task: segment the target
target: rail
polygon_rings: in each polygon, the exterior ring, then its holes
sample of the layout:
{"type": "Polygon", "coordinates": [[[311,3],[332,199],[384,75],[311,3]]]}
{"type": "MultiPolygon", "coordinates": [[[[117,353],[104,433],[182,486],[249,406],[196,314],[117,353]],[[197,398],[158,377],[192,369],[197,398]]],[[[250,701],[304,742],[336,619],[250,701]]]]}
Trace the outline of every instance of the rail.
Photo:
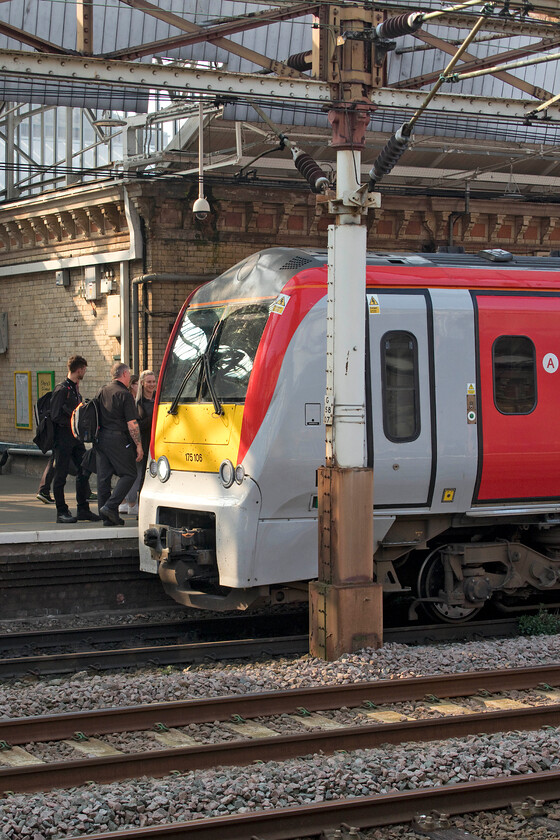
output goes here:
{"type": "Polygon", "coordinates": [[[351,826],[362,829],[399,824],[411,821],[418,813],[425,814],[434,811],[456,814],[507,807],[514,801],[530,797],[548,801],[557,799],[560,788],[560,772],[547,771],[517,776],[501,777],[433,788],[343,799],[304,806],[274,809],[239,815],[224,816],[135,829],[88,834],[88,840],[187,840],[246,840],[250,837],[257,837],[263,840],[294,840],[301,837],[325,837],[335,829],[351,826]]]}
{"type": "Polygon", "coordinates": [[[51,454],[50,450],[46,453],[44,453],[36,446],[25,443],[20,443],[0,441],[0,454],[17,455],[19,454],[44,457],[47,455],[51,454]]]}
{"type": "Polygon", "coordinates": [[[0,441],[0,473],[7,462],[8,457],[21,456],[40,457],[44,458],[48,457],[53,453],[49,450],[47,453],[43,453],[38,447],[27,444],[20,444],[12,442],[0,441]]]}
{"type": "MultiPolygon", "coordinates": [[[[555,727],[560,724],[560,704],[516,705],[513,709],[501,703],[498,710],[452,713],[441,718],[406,719],[402,721],[363,724],[358,717],[352,723],[314,724],[319,730],[286,734],[278,733],[253,736],[244,716],[269,714],[272,701],[276,715],[298,712],[297,704],[304,698],[305,706],[299,709],[303,720],[310,715],[310,709],[337,707],[348,708],[358,701],[371,704],[387,691],[400,694],[400,698],[426,692],[427,682],[433,690],[439,682],[439,696],[457,696],[458,689],[467,694],[486,686],[503,690],[521,685],[533,687],[544,680],[557,683],[560,667],[546,667],[500,671],[411,680],[386,681],[381,693],[378,682],[329,689],[320,688],[255,695],[247,695],[224,698],[221,711],[214,708],[220,699],[168,704],[178,715],[149,704],[143,707],[115,709],[89,713],[77,735],[81,742],[110,729],[128,732],[138,727],[168,728],[211,715],[221,719],[227,704],[232,702],[243,727],[247,727],[240,740],[178,745],[170,749],[150,749],[129,753],[101,754],[85,759],[41,762],[0,769],[0,788],[17,793],[49,790],[58,787],[73,787],[93,780],[99,784],[107,784],[143,775],[160,777],[175,771],[182,773],[229,765],[246,766],[254,762],[283,761],[310,754],[360,750],[407,742],[424,742],[477,735],[555,727]],[[464,681],[460,690],[456,684],[457,679],[464,681]]],[[[27,743],[41,732],[33,718],[0,722],[0,735],[8,752],[14,742],[27,743]]],[[[77,726],[79,714],[44,716],[39,720],[44,738],[46,722],[49,741],[77,726]]]]}
{"type": "Polygon", "coordinates": [[[162,721],[170,728],[230,719],[241,712],[245,719],[282,714],[302,707],[311,712],[323,711],[343,707],[352,708],[362,706],[365,700],[376,705],[410,701],[419,701],[427,697],[452,698],[471,695],[483,691],[491,693],[503,691],[527,690],[541,683],[560,687],[560,664],[494,671],[474,671],[457,674],[382,680],[339,686],[328,686],[223,696],[214,698],[184,700],[116,708],[0,720],[0,740],[13,744],[20,744],[33,740],[70,738],[78,730],[90,736],[123,731],[133,732],[151,728],[162,721]]]}
{"type": "MultiPolygon", "coordinates": [[[[261,655],[301,655],[308,652],[308,637],[301,625],[307,623],[307,615],[303,613],[289,613],[284,616],[275,615],[275,627],[266,633],[267,616],[240,616],[189,621],[95,627],[6,634],[0,634],[0,677],[16,676],[24,673],[43,674],[61,674],[91,668],[103,670],[127,667],[179,665],[211,659],[261,655]],[[275,636],[260,649],[258,638],[249,645],[240,641],[256,633],[261,638],[275,636]],[[187,638],[197,626],[203,637],[193,642],[187,638]],[[52,647],[58,648],[56,653],[46,653],[52,647]],[[231,636],[234,627],[238,642],[231,636]],[[244,633],[244,625],[251,629],[244,633]],[[68,647],[66,653],[60,647],[68,647]]],[[[519,633],[516,619],[503,619],[492,622],[477,622],[459,627],[449,625],[385,628],[384,641],[410,644],[428,644],[438,642],[514,636],[519,633]]]]}

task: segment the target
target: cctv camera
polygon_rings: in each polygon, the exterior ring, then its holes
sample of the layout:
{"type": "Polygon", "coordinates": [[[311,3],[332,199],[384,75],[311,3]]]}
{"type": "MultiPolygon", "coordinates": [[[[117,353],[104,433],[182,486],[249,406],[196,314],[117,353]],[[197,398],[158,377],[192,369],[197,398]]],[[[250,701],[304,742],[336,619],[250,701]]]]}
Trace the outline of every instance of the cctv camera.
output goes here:
{"type": "Polygon", "coordinates": [[[196,219],[201,221],[205,220],[207,216],[211,211],[210,206],[208,202],[205,198],[199,197],[194,203],[193,208],[193,212],[196,219]]]}

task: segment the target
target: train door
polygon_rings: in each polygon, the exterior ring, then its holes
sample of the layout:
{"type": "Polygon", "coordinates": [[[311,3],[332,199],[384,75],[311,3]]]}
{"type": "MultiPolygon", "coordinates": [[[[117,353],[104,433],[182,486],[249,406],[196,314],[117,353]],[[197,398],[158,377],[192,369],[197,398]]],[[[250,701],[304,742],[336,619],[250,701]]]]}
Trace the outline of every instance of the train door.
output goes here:
{"type": "Polygon", "coordinates": [[[481,439],[479,443],[479,470],[474,502],[556,499],[560,497],[560,424],[558,420],[558,408],[560,404],[560,296],[476,294],[474,298],[477,310],[480,391],[481,439]]]}
{"type": "Polygon", "coordinates": [[[374,293],[368,289],[370,374],[368,378],[371,394],[368,401],[373,410],[369,412],[368,450],[373,454],[375,506],[407,507],[429,504],[433,477],[434,432],[432,426],[433,413],[431,348],[432,342],[431,312],[427,292],[386,292],[374,293]]]}

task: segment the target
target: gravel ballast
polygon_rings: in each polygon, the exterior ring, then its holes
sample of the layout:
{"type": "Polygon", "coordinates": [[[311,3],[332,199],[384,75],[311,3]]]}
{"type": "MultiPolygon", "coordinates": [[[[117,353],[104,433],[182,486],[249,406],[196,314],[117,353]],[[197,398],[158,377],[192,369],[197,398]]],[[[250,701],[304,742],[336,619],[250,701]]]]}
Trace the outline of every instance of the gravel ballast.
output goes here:
{"type": "Polygon", "coordinates": [[[310,756],[302,759],[237,768],[223,767],[157,779],[139,779],[107,785],[92,785],[67,791],[55,791],[45,794],[7,796],[0,804],[0,816],[4,839],[29,835],[35,840],[67,837],[127,827],[140,827],[266,809],[288,807],[346,798],[454,784],[471,780],[560,768],[560,734],[540,731],[536,733],[484,735],[427,744],[414,743],[330,756],[310,756]]]}
{"type": "MultiPolygon", "coordinates": [[[[33,840],[56,840],[119,828],[143,826],[388,792],[460,783],[474,779],[560,769],[560,732],[553,730],[480,736],[421,745],[406,744],[331,756],[310,756],[281,763],[273,762],[241,768],[220,768],[158,779],[144,779],[31,795],[9,795],[0,801],[0,840],[24,837],[33,840]]],[[[14,680],[0,687],[0,716],[6,718],[194,698],[209,697],[321,685],[347,684],[359,681],[552,664],[559,662],[560,636],[538,637],[414,647],[393,644],[376,651],[367,649],[329,664],[309,657],[264,663],[246,663],[93,675],[82,672],[69,678],[14,680]]]]}
{"type": "Polygon", "coordinates": [[[135,673],[105,673],[97,675],[81,672],[68,677],[39,679],[33,677],[8,681],[0,688],[0,718],[5,718],[149,703],[300,688],[318,685],[341,685],[364,681],[507,668],[529,667],[560,662],[560,635],[425,646],[388,645],[378,650],[366,649],[358,653],[345,655],[335,662],[326,662],[307,656],[292,660],[282,659],[264,663],[242,663],[195,666],[185,668],[143,669],[135,673]]]}

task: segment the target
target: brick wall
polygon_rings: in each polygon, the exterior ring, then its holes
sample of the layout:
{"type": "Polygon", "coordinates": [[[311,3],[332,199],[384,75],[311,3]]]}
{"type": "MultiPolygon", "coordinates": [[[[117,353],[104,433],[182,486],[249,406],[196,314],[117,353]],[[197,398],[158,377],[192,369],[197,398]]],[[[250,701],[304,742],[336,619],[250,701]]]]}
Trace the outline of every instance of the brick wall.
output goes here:
{"type": "Polygon", "coordinates": [[[14,371],[31,371],[32,395],[33,403],[37,397],[37,371],[55,371],[55,382],[61,382],[66,376],[68,356],[78,352],[88,360],[88,369],[82,390],[84,396],[91,396],[108,380],[108,370],[114,355],[121,354],[118,340],[107,335],[107,302],[104,296],[94,302],[85,302],[81,289],[83,282],[83,269],[72,269],[69,287],[55,286],[54,272],[2,278],[0,282],[0,311],[8,312],[9,346],[8,353],[0,355],[0,441],[29,442],[35,432],[15,428],[14,383],[14,371]]]}

